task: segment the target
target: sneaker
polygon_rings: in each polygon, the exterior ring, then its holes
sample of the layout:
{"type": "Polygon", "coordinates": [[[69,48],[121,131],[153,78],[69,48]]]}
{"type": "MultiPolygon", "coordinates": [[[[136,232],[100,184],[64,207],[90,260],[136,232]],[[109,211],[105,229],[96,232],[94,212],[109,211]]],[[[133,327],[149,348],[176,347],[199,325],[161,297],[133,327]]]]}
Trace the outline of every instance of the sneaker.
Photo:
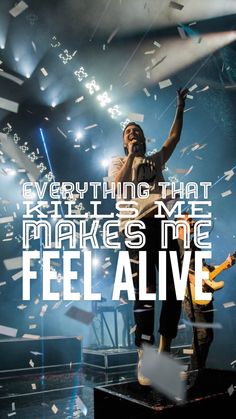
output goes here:
{"type": "Polygon", "coordinates": [[[137,376],[139,384],[143,386],[150,386],[151,384],[151,380],[143,375],[141,372],[142,360],[143,353],[143,349],[138,349],[139,362],[138,363],[137,376]]]}

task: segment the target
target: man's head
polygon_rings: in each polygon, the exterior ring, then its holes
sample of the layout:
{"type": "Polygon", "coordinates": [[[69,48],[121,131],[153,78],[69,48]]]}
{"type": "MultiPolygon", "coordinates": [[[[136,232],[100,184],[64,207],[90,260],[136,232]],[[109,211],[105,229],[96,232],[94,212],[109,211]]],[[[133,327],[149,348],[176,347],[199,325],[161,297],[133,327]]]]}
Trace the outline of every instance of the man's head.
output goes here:
{"type": "MultiPolygon", "coordinates": [[[[184,220],[185,221],[189,224],[190,228],[190,234],[192,235],[194,232],[194,227],[195,221],[190,217],[188,212],[182,212],[181,215],[185,217],[177,218],[177,220],[182,221],[184,220]]],[[[184,233],[184,231],[182,227],[180,227],[179,230],[179,235],[181,239],[184,233]]]]}
{"type": "Polygon", "coordinates": [[[130,141],[136,140],[139,151],[141,155],[145,155],[146,151],[146,139],[143,132],[142,128],[137,124],[134,122],[129,122],[123,131],[123,141],[124,149],[126,156],[128,153],[128,145],[130,141]]]}

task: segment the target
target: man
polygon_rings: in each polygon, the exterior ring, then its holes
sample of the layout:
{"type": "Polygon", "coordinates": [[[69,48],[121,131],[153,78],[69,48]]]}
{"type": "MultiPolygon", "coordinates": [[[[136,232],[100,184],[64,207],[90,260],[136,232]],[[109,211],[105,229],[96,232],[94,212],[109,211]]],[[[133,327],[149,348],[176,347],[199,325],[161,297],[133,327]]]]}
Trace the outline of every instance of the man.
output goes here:
{"type": "MultiPolygon", "coordinates": [[[[130,122],[125,128],[123,132],[123,144],[126,157],[118,157],[114,158],[109,170],[109,178],[111,178],[117,183],[132,182],[136,185],[140,182],[146,182],[149,186],[149,196],[145,199],[131,199],[138,204],[138,214],[137,218],[142,220],[145,225],[145,230],[142,230],[146,237],[146,244],[140,249],[128,249],[131,262],[136,298],[134,305],[134,316],[136,325],[135,338],[135,343],[139,349],[141,349],[143,343],[154,344],[154,301],[141,301],[138,296],[139,290],[138,265],[139,261],[139,251],[143,250],[147,252],[147,292],[155,293],[156,287],[156,267],[158,270],[158,251],[161,250],[161,220],[154,217],[156,210],[156,206],[154,202],[160,200],[161,196],[159,182],[163,182],[164,178],[162,172],[163,167],[171,156],[180,139],[183,122],[183,115],[187,93],[187,89],[181,90],[180,88],[177,92],[177,106],[176,113],[168,138],[164,143],[160,151],[150,156],[145,157],[146,149],[146,140],[142,128],[134,122],[130,122]]],[[[169,352],[172,339],[176,337],[178,324],[181,311],[181,302],[176,300],[172,272],[169,258],[167,255],[167,299],[163,302],[160,317],[160,324],[159,331],[160,335],[159,352],[165,351],[169,352]]],[[[141,385],[150,385],[150,381],[141,374],[140,368],[138,368],[138,380],[141,385]]],[[[170,234],[169,239],[169,250],[176,250],[178,253],[178,245],[177,240],[173,240],[170,234]]],[[[130,220],[126,219],[121,221],[120,229],[123,231],[125,223],[130,220]]],[[[142,356],[142,350],[139,351],[140,360],[142,356]]]]}
{"type": "MultiPolygon", "coordinates": [[[[190,369],[192,370],[205,368],[205,366],[210,346],[213,340],[213,329],[211,326],[214,320],[214,309],[212,300],[204,305],[193,303],[191,293],[188,286],[183,304],[184,311],[188,319],[192,322],[208,324],[210,326],[197,327],[193,329],[194,334],[193,345],[193,352],[191,359],[190,369]]],[[[179,236],[178,240],[179,244],[181,261],[183,260],[184,254],[184,230],[181,226],[179,229],[179,236]]],[[[196,247],[193,240],[190,241],[190,250],[192,251],[190,265],[190,271],[194,270],[195,260],[195,251],[199,251],[200,249],[196,247]]],[[[194,220],[190,218],[187,212],[182,214],[184,217],[183,219],[189,223],[190,227],[190,233],[193,234],[194,220]]],[[[228,255],[227,261],[228,263],[226,269],[230,268],[234,263],[234,258],[228,255]]],[[[204,265],[212,272],[216,267],[208,265],[204,262],[204,265]]],[[[203,280],[203,287],[207,287],[203,280]]],[[[189,278],[190,281],[194,281],[194,278],[189,278]]],[[[206,291],[210,291],[207,288],[206,291]]]]}

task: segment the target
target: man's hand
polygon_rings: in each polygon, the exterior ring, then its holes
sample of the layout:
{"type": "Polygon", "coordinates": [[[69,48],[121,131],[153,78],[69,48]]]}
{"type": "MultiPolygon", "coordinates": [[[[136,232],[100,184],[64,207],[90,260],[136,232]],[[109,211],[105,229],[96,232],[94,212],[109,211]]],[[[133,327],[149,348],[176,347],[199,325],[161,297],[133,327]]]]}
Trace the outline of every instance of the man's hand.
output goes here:
{"type": "Polygon", "coordinates": [[[131,154],[135,155],[139,150],[139,148],[138,141],[134,139],[135,140],[130,141],[128,144],[128,152],[129,156],[131,154]]]}
{"type": "Polygon", "coordinates": [[[181,88],[177,90],[177,107],[182,107],[180,106],[184,107],[185,106],[185,102],[187,94],[188,94],[188,90],[187,88],[183,89],[182,90],[181,88]]]}
{"type": "Polygon", "coordinates": [[[235,258],[230,255],[229,255],[226,260],[228,262],[227,267],[227,269],[234,265],[235,263],[235,258]]]}

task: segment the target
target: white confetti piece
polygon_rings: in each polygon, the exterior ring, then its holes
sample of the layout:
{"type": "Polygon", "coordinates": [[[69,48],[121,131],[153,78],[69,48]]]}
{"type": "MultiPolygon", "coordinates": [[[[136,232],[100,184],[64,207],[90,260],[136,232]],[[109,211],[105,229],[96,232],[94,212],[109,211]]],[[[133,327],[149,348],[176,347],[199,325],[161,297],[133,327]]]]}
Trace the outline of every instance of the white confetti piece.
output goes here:
{"type": "Polygon", "coordinates": [[[35,365],[32,359],[30,359],[29,364],[32,368],[34,368],[34,364],[35,365]]]}
{"type": "Polygon", "coordinates": [[[98,124],[95,124],[87,126],[83,129],[86,130],[92,129],[98,126],[98,124]]]}
{"type": "Polygon", "coordinates": [[[194,354],[193,353],[193,349],[191,348],[184,348],[183,350],[183,354],[190,355],[194,354]]]}
{"type": "Polygon", "coordinates": [[[155,53],[156,51],[154,48],[153,50],[145,51],[144,54],[147,55],[151,55],[155,53]]]}
{"type": "Polygon", "coordinates": [[[137,326],[135,325],[131,328],[130,329],[129,333],[130,335],[134,333],[135,333],[137,326]]]}
{"type": "Polygon", "coordinates": [[[218,323],[213,323],[197,322],[193,322],[186,320],[184,320],[185,324],[188,325],[192,327],[200,328],[204,328],[209,329],[207,328],[218,329],[222,329],[222,324],[218,323]]]}
{"type": "Polygon", "coordinates": [[[64,136],[64,138],[67,138],[67,136],[58,126],[57,129],[60,133],[60,134],[64,136]]]}
{"type": "Polygon", "coordinates": [[[6,285],[6,281],[2,282],[0,282],[0,287],[6,285]]]}
{"type": "Polygon", "coordinates": [[[234,385],[232,384],[227,390],[227,391],[229,395],[229,396],[233,396],[232,395],[234,392],[234,385]]]}
{"type": "Polygon", "coordinates": [[[199,90],[195,92],[200,93],[208,90],[209,88],[208,84],[207,86],[206,86],[200,90],[199,90]]]}
{"type": "Polygon", "coordinates": [[[84,96],[81,96],[75,100],[75,103],[79,103],[84,100],[84,96]]]}
{"type": "Polygon", "coordinates": [[[103,269],[107,269],[108,267],[112,265],[113,264],[109,261],[104,264],[102,266],[103,269]]]}
{"type": "Polygon", "coordinates": [[[193,165],[192,165],[185,174],[185,176],[189,175],[193,169],[193,165]]]}
{"type": "Polygon", "coordinates": [[[40,69],[41,73],[45,76],[43,77],[47,77],[48,75],[48,74],[47,70],[43,67],[40,69]]]}
{"type": "Polygon", "coordinates": [[[88,412],[88,410],[84,403],[77,394],[76,399],[76,406],[79,410],[80,409],[84,416],[86,416],[88,412]]]}
{"type": "Polygon", "coordinates": [[[150,97],[151,95],[147,89],[145,88],[143,88],[143,90],[147,97],[150,97]]]}
{"type": "Polygon", "coordinates": [[[9,100],[5,98],[0,97],[0,108],[11,112],[16,113],[18,112],[19,104],[19,103],[9,100]]]}
{"type": "Polygon", "coordinates": [[[107,40],[107,44],[109,44],[118,32],[120,28],[119,26],[117,27],[116,27],[110,35],[107,40]]]}
{"type": "Polygon", "coordinates": [[[128,116],[128,118],[134,121],[139,122],[143,122],[144,120],[144,116],[143,114],[135,113],[129,113],[128,116]]]}
{"type": "Polygon", "coordinates": [[[185,40],[188,39],[187,35],[185,31],[182,27],[178,26],[177,25],[177,29],[179,33],[181,39],[185,40]]]}
{"type": "Polygon", "coordinates": [[[191,92],[194,91],[198,86],[199,85],[195,84],[193,85],[188,89],[190,93],[191,92]]]}
{"type": "Polygon", "coordinates": [[[178,327],[179,330],[187,328],[186,327],[186,325],[184,324],[179,324],[178,327]]]}
{"type": "Polygon", "coordinates": [[[12,258],[3,260],[4,265],[7,270],[12,270],[20,268],[22,268],[22,257],[14,257],[16,258],[12,258]]]}
{"type": "Polygon", "coordinates": [[[32,41],[31,43],[34,50],[35,53],[37,51],[35,43],[32,41]]]}
{"type": "Polygon", "coordinates": [[[228,308],[236,306],[235,305],[235,304],[232,300],[231,302],[223,303],[224,308],[228,308]]]}
{"type": "Polygon", "coordinates": [[[153,42],[153,43],[156,47],[160,48],[161,46],[161,44],[156,41],[153,42]]]}
{"type": "Polygon", "coordinates": [[[1,217],[0,220],[0,224],[8,223],[13,221],[14,220],[12,216],[7,216],[9,217],[1,217]]]}
{"type": "Polygon", "coordinates": [[[27,306],[23,304],[20,305],[16,307],[20,310],[25,310],[23,309],[27,308],[27,306]]]}
{"type": "Polygon", "coordinates": [[[31,383],[32,390],[36,390],[37,388],[36,384],[35,383],[31,383]]]}
{"type": "Polygon", "coordinates": [[[232,361],[230,364],[232,367],[235,363],[236,365],[236,360],[232,361]]]}
{"type": "Polygon", "coordinates": [[[176,399],[185,400],[185,384],[181,377],[181,373],[184,369],[182,364],[170,357],[164,353],[157,353],[156,349],[149,345],[144,345],[144,350],[142,360],[141,369],[141,373],[146,377],[150,379],[154,388],[161,392],[172,400],[176,401],[176,399]]]}
{"type": "Polygon", "coordinates": [[[187,95],[186,97],[191,100],[193,99],[193,96],[188,94],[187,95]]]}
{"type": "Polygon", "coordinates": [[[16,415],[16,412],[10,412],[12,413],[8,413],[8,417],[12,417],[12,416],[16,415]]]}
{"type": "Polygon", "coordinates": [[[24,82],[25,81],[11,74],[4,71],[1,71],[0,74],[0,76],[10,80],[20,85],[22,85],[24,82]]]}
{"type": "Polygon", "coordinates": [[[16,337],[17,333],[17,329],[11,327],[3,326],[5,325],[0,325],[0,334],[12,337],[16,337]]]}
{"type": "Polygon", "coordinates": [[[43,317],[45,314],[48,308],[48,305],[46,304],[45,303],[42,307],[39,315],[41,316],[39,317],[43,317]]]}
{"type": "Polygon", "coordinates": [[[160,89],[166,88],[172,85],[172,83],[170,79],[165,79],[167,80],[160,81],[159,84],[160,89]]]}
{"type": "Polygon", "coordinates": [[[53,404],[51,408],[51,409],[54,414],[58,414],[57,413],[59,410],[55,404],[53,404]]]}
{"type": "Polygon", "coordinates": [[[227,181],[229,181],[230,180],[233,175],[234,177],[234,172],[232,168],[231,170],[224,172],[226,182],[227,181]]]}
{"type": "Polygon", "coordinates": [[[227,190],[227,191],[221,193],[222,198],[223,197],[226,197],[232,194],[232,191],[231,190],[227,190]]]}
{"type": "Polygon", "coordinates": [[[25,333],[22,337],[22,338],[27,339],[31,339],[35,340],[40,339],[40,335],[26,334],[25,333]]]}
{"type": "Polygon", "coordinates": [[[16,4],[13,8],[9,10],[9,12],[13,17],[17,17],[18,16],[24,11],[28,8],[28,6],[25,2],[21,0],[20,2],[16,4]]]}
{"type": "Polygon", "coordinates": [[[194,106],[189,108],[188,108],[183,111],[186,112],[187,112],[195,108],[194,106]]]}
{"type": "Polygon", "coordinates": [[[23,270],[20,271],[16,273],[17,274],[12,275],[12,279],[15,281],[22,277],[23,275],[23,270]]]}

